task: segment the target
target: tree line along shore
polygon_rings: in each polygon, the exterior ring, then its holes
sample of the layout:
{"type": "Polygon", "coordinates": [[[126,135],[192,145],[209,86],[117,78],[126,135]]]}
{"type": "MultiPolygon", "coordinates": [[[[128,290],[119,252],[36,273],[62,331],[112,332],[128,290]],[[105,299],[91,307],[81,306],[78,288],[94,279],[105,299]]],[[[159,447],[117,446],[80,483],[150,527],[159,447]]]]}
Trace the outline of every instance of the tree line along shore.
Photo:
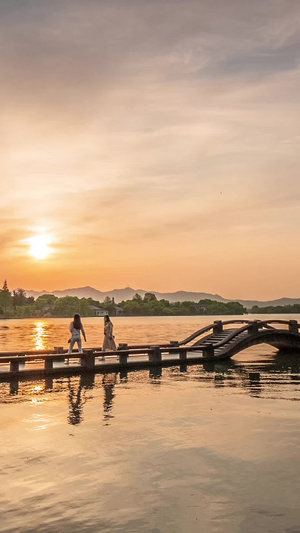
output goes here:
{"type": "Polygon", "coordinates": [[[3,287],[0,291],[0,318],[72,317],[75,313],[79,313],[82,317],[102,316],[106,313],[112,316],[178,316],[209,315],[243,315],[248,313],[263,314],[269,314],[300,313],[300,304],[282,306],[254,307],[247,309],[238,302],[221,302],[205,299],[198,302],[189,301],[177,302],[170,302],[164,299],[158,300],[154,294],[149,292],[142,298],[138,293],[131,299],[116,304],[113,298],[106,297],[102,303],[91,298],[81,298],[68,296],[64,297],[57,297],[52,294],[41,295],[37,298],[27,297],[24,289],[19,288],[11,292],[5,279],[3,287]]]}

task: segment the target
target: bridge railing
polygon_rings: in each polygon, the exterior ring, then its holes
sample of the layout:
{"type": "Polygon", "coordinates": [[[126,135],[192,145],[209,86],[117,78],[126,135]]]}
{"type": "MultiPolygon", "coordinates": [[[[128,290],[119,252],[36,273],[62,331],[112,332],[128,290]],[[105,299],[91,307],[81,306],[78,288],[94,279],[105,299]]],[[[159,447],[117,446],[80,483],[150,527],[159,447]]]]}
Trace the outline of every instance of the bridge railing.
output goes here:
{"type": "MultiPolygon", "coordinates": [[[[158,344],[163,348],[178,346],[182,346],[188,344],[197,338],[206,333],[216,328],[218,323],[221,322],[223,325],[247,323],[253,323],[253,320],[241,319],[237,319],[233,320],[221,321],[216,321],[198,330],[186,338],[181,341],[171,341],[168,343],[162,344],[158,344]]],[[[130,345],[126,344],[126,347],[131,348],[147,348],[152,344],[130,345]]],[[[119,346],[124,346],[123,344],[119,346]]]]}
{"type": "Polygon", "coordinates": [[[273,319],[269,319],[271,320],[256,320],[262,325],[266,325],[274,323],[275,324],[284,324],[289,326],[289,330],[290,328],[290,326],[296,326],[297,324],[297,330],[300,326],[300,324],[295,320],[274,319],[273,319]]]}
{"type": "Polygon", "coordinates": [[[237,329],[233,332],[229,333],[230,334],[217,343],[213,344],[214,349],[222,347],[232,340],[237,337],[242,333],[246,331],[250,334],[254,335],[259,333],[259,330],[264,328],[269,329],[269,323],[277,323],[287,325],[289,326],[288,331],[292,333],[298,333],[300,325],[294,320],[289,320],[273,319],[271,320],[267,320],[263,321],[259,320],[249,321],[249,323],[242,327],[237,329]]]}
{"type": "MultiPolygon", "coordinates": [[[[246,323],[248,324],[253,323],[253,320],[241,319],[237,319],[233,320],[221,321],[216,321],[198,330],[186,338],[180,341],[175,340],[168,343],[158,343],[161,348],[166,348],[170,347],[171,348],[175,346],[183,346],[191,342],[202,335],[216,328],[217,323],[221,322],[224,325],[246,323]]],[[[121,350],[124,345],[129,349],[136,349],[136,348],[140,349],[150,347],[152,343],[144,344],[129,344],[121,343],[119,346],[121,350]]]]}
{"type": "MultiPolygon", "coordinates": [[[[0,370],[0,379],[8,374],[17,375],[52,373],[59,372],[67,373],[84,370],[96,370],[110,368],[115,370],[128,362],[129,356],[132,363],[135,363],[134,359],[141,356],[145,356],[148,358],[136,360],[138,365],[146,365],[158,363],[173,364],[187,359],[187,351],[192,352],[198,352],[194,357],[190,355],[189,360],[198,361],[203,357],[199,354],[199,347],[180,347],[176,346],[163,348],[164,347],[154,345],[149,347],[140,349],[124,349],[115,351],[87,350],[83,354],[74,352],[71,355],[65,352],[61,353],[38,353],[22,355],[11,355],[3,354],[0,360],[1,366],[9,364],[9,370],[0,370]],[[53,367],[55,362],[63,363],[67,357],[71,363],[66,366],[59,366],[53,367]],[[105,356],[105,364],[100,363],[96,364],[96,360],[101,357],[105,356]],[[175,357],[163,359],[163,354],[168,354],[175,357]],[[33,368],[29,363],[36,363],[40,366],[33,368]],[[119,361],[115,361],[117,355],[119,361]]],[[[204,344],[203,349],[203,356],[209,358],[211,353],[211,347],[204,344]]]]}
{"type": "Polygon", "coordinates": [[[216,321],[205,328],[203,328],[182,341],[179,342],[178,345],[183,345],[187,344],[193,340],[194,340],[199,336],[210,330],[211,330],[215,333],[220,333],[224,331],[223,328],[224,325],[243,324],[253,324],[254,320],[240,319],[233,319],[235,320],[217,321],[216,321]]]}
{"type": "MultiPolygon", "coordinates": [[[[277,319],[267,320],[263,321],[259,319],[254,320],[242,319],[232,319],[234,320],[219,321],[215,321],[211,324],[195,332],[184,340],[178,342],[178,346],[184,345],[194,340],[198,337],[211,330],[215,332],[224,332],[223,326],[228,325],[241,324],[245,324],[245,331],[250,325],[250,327],[254,324],[259,323],[260,325],[268,328],[268,325],[272,323],[277,323],[291,325],[291,322],[298,324],[297,321],[285,320],[277,319]]],[[[239,328],[235,333],[238,334],[244,330],[239,328]]],[[[297,326],[300,327],[300,325],[297,326]]]]}

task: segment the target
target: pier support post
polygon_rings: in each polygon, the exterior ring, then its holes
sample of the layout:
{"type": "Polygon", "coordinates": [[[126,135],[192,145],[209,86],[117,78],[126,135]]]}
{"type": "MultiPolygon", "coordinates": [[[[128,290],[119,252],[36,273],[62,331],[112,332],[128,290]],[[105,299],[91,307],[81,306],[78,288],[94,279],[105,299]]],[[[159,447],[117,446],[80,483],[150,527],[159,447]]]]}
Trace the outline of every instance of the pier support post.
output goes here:
{"type": "Polygon", "coordinates": [[[64,350],[63,347],[54,347],[54,353],[58,354],[62,354],[64,350]]]}
{"type": "Polygon", "coordinates": [[[187,358],[187,351],[185,350],[181,350],[183,351],[180,351],[179,355],[179,359],[182,360],[186,360],[187,358]]]}
{"type": "Polygon", "coordinates": [[[53,369],[53,360],[52,358],[48,358],[46,357],[44,362],[45,362],[44,366],[45,370],[53,369]]]}
{"type": "Polygon", "coordinates": [[[298,326],[299,326],[297,321],[295,320],[289,320],[289,331],[293,333],[298,333],[298,326]]]}
{"type": "Polygon", "coordinates": [[[207,359],[213,359],[214,357],[214,348],[213,344],[207,344],[206,346],[202,348],[203,353],[203,357],[207,359]]]}
{"type": "Polygon", "coordinates": [[[52,376],[47,376],[45,379],[45,387],[47,391],[47,389],[49,390],[53,389],[53,380],[52,376]]]}
{"type": "Polygon", "coordinates": [[[208,361],[207,360],[204,364],[203,362],[203,369],[207,372],[214,372],[215,370],[216,365],[214,361],[212,360],[208,361]]]}
{"type": "Polygon", "coordinates": [[[91,389],[94,387],[95,381],[95,374],[93,373],[82,373],[80,377],[80,387],[83,388],[87,389],[91,389]]]}
{"type": "Polygon", "coordinates": [[[10,362],[10,371],[13,372],[18,372],[19,370],[19,361],[14,360],[10,362]]]}
{"type": "Polygon", "coordinates": [[[84,356],[81,356],[80,361],[81,359],[81,366],[85,368],[94,368],[95,364],[95,356],[93,350],[86,350],[84,356]]]}
{"type": "Polygon", "coordinates": [[[123,350],[128,348],[128,344],[126,343],[119,343],[118,348],[116,349],[121,350],[123,350]]]}
{"type": "MultiPolygon", "coordinates": [[[[118,356],[119,358],[119,363],[122,364],[126,364],[129,353],[127,352],[128,353],[123,353],[118,356]]],[[[128,348],[128,344],[126,343],[119,343],[117,350],[126,350],[128,348]]]]}
{"type": "Polygon", "coordinates": [[[128,378],[128,372],[126,368],[124,369],[120,369],[120,380],[124,382],[127,382],[128,378]]]}
{"type": "Polygon", "coordinates": [[[19,381],[14,379],[10,383],[10,394],[13,395],[18,393],[19,387],[19,381]]]}
{"type": "Polygon", "coordinates": [[[253,323],[249,325],[248,329],[248,333],[251,334],[257,334],[259,331],[259,326],[257,321],[254,321],[253,323]]]}
{"type": "Polygon", "coordinates": [[[161,366],[154,366],[156,367],[152,367],[149,371],[149,376],[150,378],[155,380],[161,378],[162,374],[162,370],[161,366]]]}
{"type": "Polygon", "coordinates": [[[187,363],[183,362],[179,364],[179,369],[181,373],[183,373],[187,371],[187,363]]]}
{"type": "Polygon", "coordinates": [[[162,360],[161,351],[159,346],[152,346],[150,347],[149,360],[151,362],[157,362],[162,360]]]}
{"type": "Polygon", "coordinates": [[[223,325],[222,321],[217,320],[219,321],[214,321],[213,329],[213,333],[221,333],[223,330],[223,325]]]}
{"type": "Polygon", "coordinates": [[[121,364],[125,364],[127,363],[127,359],[129,354],[128,352],[124,353],[121,353],[119,356],[119,363],[121,364]]]}

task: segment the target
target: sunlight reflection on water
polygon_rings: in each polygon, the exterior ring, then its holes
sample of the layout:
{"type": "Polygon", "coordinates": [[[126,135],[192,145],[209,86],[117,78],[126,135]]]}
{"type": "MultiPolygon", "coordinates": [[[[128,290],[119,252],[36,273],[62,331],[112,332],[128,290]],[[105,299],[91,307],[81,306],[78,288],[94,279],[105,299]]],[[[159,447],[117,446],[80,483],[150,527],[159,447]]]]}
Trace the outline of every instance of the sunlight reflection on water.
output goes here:
{"type": "MultiPolygon", "coordinates": [[[[300,528],[297,485],[300,473],[299,452],[300,361],[297,356],[280,356],[270,347],[256,346],[231,361],[203,366],[177,366],[124,373],[91,374],[53,379],[0,383],[0,431],[1,511],[0,531],[4,533],[33,533],[105,532],[190,533],[204,531],[208,533],[297,532],[300,528]]],[[[176,316],[176,320],[115,320],[119,340],[140,342],[142,338],[161,338],[165,333],[169,339],[182,338],[204,324],[176,316]]],[[[47,318],[39,334],[45,347],[66,339],[69,320],[53,321],[47,318]]],[[[11,326],[9,331],[21,332],[15,343],[24,338],[30,347],[36,340],[30,336],[38,322],[23,322],[11,326]]],[[[92,319],[87,321],[90,345],[101,338],[99,334],[101,321],[92,319]]]]}
{"type": "Polygon", "coordinates": [[[33,338],[35,342],[35,349],[38,350],[42,350],[46,349],[47,344],[46,339],[46,331],[47,323],[39,321],[34,324],[33,334],[33,338]]]}
{"type": "Polygon", "coordinates": [[[155,375],[149,371],[129,372],[125,379],[118,374],[93,375],[54,379],[51,388],[43,389],[41,382],[21,382],[12,403],[5,403],[10,394],[8,383],[0,387],[0,415],[2,420],[0,465],[3,481],[0,531],[8,533],[94,531],[121,532],[142,531],[183,532],[205,531],[209,532],[296,531],[299,524],[296,485],[299,473],[299,415],[298,410],[300,369],[298,358],[283,360],[270,358],[269,363],[223,363],[209,369],[201,366],[187,367],[184,372],[177,367],[165,369],[155,375]]]}

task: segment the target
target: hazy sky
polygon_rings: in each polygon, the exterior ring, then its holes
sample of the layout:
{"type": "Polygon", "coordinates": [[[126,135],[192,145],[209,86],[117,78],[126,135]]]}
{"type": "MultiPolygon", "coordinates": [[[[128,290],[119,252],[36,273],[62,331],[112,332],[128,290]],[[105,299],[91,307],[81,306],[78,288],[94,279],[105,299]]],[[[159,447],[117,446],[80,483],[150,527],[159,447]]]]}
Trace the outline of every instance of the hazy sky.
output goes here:
{"type": "Polygon", "coordinates": [[[300,297],[300,252],[299,248],[300,198],[300,1],[294,0],[0,0],[1,196],[0,254],[2,279],[7,277],[10,288],[55,289],[88,285],[104,290],[128,285],[149,290],[171,291],[181,289],[219,293],[225,297],[266,299],[283,296],[300,297]],[[29,254],[28,239],[41,234],[50,237],[52,253],[44,259],[36,259],[29,254]]]}

